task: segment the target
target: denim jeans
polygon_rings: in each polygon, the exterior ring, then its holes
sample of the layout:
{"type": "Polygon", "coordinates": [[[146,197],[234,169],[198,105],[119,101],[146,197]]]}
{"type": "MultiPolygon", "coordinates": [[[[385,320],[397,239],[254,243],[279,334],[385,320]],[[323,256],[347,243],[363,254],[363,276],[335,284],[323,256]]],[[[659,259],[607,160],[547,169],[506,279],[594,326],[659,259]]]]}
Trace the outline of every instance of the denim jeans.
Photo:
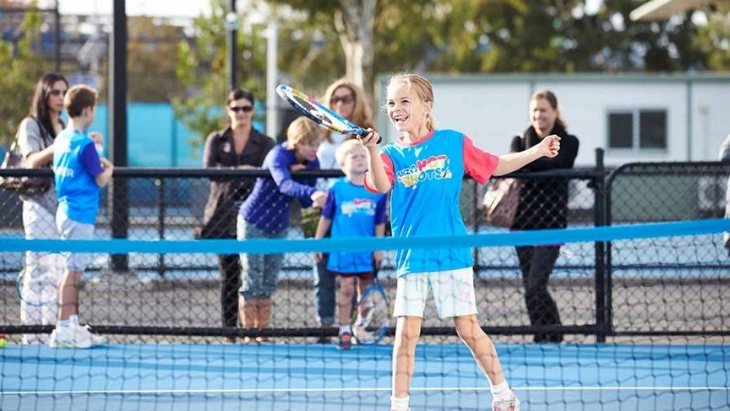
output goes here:
{"type": "Polygon", "coordinates": [[[327,255],[325,254],[322,260],[313,267],[314,281],[314,298],[315,306],[319,323],[324,326],[329,326],[335,324],[336,290],[336,276],[326,268],[327,264],[327,255]]]}
{"type": "MultiPolygon", "coordinates": [[[[244,300],[263,299],[270,299],[274,293],[279,273],[283,260],[283,254],[252,254],[240,253],[241,269],[241,284],[240,293],[244,298],[244,300]]],[[[249,239],[260,239],[265,238],[280,239],[284,238],[286,234],[286,229],[276,233],[268,233],[247,222],[239,216],[237,222],[237,240],[242,241],[249,239]]]]}

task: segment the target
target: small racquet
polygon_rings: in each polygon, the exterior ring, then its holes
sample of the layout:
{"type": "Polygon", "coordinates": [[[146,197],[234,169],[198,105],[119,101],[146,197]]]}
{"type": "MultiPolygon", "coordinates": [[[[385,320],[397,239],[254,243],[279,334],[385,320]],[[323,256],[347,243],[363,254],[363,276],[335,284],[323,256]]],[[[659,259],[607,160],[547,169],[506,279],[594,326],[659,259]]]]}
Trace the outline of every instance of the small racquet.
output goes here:
{"type": "MultiPolygon", "coordinates": [[[[339,134],[350,135],[366,136],[369,132],[346,119],[302,92],[286,85],[281,84],[276,89],[277,94],[290,104],[294,108],[302,114],[322,127],[339,134]]],[[[378,139],[378,144],[382,141],[382,137],[378,139]]]]}
{"type": "Polygon", "coordinates": [[[373,345],[378,343],[387,334],[390,324],[392,314],[390,304],[385,292],[377,277],[377,269],[374,278],[365,290],[356,307],[356,312],[361,311],[363,315],[357,315],[354,326],[354,336],[359,345],[373,345]]]}
{"type": "Polygon", "coordinates": [[[38,307],[56,303],[58,296],[58,287],[65,268],[65,260],[62,254],[58,253],[44,253],[42,254],[34,254],[31,262],[26,264],[23,269],[19,272],[16,283],[16,290],[19,297],[22,301],[28,305],[38,307]]]}

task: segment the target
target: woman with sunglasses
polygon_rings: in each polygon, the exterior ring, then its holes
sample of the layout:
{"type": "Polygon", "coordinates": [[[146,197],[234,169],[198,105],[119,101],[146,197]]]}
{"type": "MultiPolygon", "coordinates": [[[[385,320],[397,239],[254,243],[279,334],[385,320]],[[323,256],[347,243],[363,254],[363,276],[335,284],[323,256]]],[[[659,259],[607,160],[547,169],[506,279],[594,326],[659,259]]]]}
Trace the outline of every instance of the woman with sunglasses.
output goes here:
{"type": "MultiPolygon", "coordinates": [[[[55,73],[47,73],[38,80],[33,97],[28,116],[20,123],[18,131],[18,149],[29,168],[50,168],[53,155],[53,144],[56,136],[65,126],[60,114],[64,108],[64,97],[69,87],[67,81],[62,75],[55,73]]],[[[48,259],[41,260],[42,253],[27,251],[25,257],[25,272],[21,286],[27,301],[48,301],[48,303],[38,306],[21,301],[20,322],[27,325],[33,324],[52,325],[56,323],[57,307],[55,300],[63,270],[61,264],[57,267],[52,264],[41,264],[40,261],[46,262],[48,259]]],[[[49,189],[41,193],[30,195],[21,195],[23,224],[26,239],[58,239],[59,235],[56,226],[55,217],[57,206],[56,191],[50,178],[49,189]]],[[[24,344],[47,344],[48,334],[25,334],[22,339],[24,344]]]]}
{"type": "MultiPolygon", "coordinates": [[[[374,126],[371,109],[362,89],[354,83],[345,79],[339,79],[328,86],[321,101],[330,109],[357,125],[366,129],[374,126]]],[[[328,254],[323,254],[321,260],[314,265],[314,300],[319,324],[324,328],[332,327],[335,323],[336,287],[335,275],[327,271],[328,254]]],[[[321,169],[341,169],[334,153],[342,142],[355,137],[333,133],[323,129],[323,140],[317,152],[317,156],[321,169]]],[[[319,217],[320,209],[314,207],[302,212],[305,226],[309,226],[307,222],[312,221],[312,226],[316,227],[319,217]]],[[[328,190],[330,181],[322,179],[317,186],[322,190],[328,190]]],[[[320,337],[317,343],[330,343],[330,337],[320,337]]]]}
{"type": "MultiPolygon", "coordinates": [[[[272,138],[261,133],[253,127],[254,104],[255,100],[254,96],[250,91],[243,89],[235,89],[229,93],[226,102],[226,117],[229,123],[228,127],[210,134],[206,140],[203,158],[204,168],[222,168],[253,169],[260,168],[267,154],[275,144],[272,138]]],[[[238,209],[251,192],[256,178],[229,179],[211,179],[209,197],[204,213],[203,224],[198,233],[200,239],[235,239],[238,209]]],[[[238,290],[240,286],[240,263],[238,254],[218,255],[219,267],[222,278],[221,289],[222,321],[223,327],[237,327],[239,314],[238,290]]],[[[224,342],[228,343],[235,342],[235,338],[225,337],[224,342]]]]}

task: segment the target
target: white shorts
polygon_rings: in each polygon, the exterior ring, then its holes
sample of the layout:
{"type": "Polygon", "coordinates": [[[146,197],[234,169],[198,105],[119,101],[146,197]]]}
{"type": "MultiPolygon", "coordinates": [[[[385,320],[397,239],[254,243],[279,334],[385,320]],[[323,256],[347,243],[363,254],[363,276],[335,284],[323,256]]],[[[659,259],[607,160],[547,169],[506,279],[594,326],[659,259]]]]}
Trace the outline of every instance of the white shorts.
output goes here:
{"type": "Polygon", "coordinates": [[[394,306],[394,313],[395,317],[408,316],[423,317],[429,289],[433,289],[433,294],[438,314],[441,319],[477,314],[476,307],[473,276],[473,268],[465,268],[456,270],[408,274],[397,279],[397,288],[394,306]]]}
{"type": "MultiPolygon", "coordinates": [[[[65,214],[59,211],[56,217],[57,227],[63,240],[72,239],[77,239],[88,240],[94,238],[94,225],[83,223],[69,219],[65,214]]],[[[66,259],[66,269],[70,271],[79,271],[83,272],[90,263],[92,259],[92,254],[88,253],[78,253],[64,252],[63,254],[66,259]]]]}

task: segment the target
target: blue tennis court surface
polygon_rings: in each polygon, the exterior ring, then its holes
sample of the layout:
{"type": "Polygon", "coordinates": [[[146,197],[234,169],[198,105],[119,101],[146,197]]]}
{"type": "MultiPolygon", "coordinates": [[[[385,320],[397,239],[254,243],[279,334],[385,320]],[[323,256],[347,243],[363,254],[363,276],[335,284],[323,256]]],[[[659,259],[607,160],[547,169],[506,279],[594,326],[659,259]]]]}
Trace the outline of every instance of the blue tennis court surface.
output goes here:
{"type": "MultiPolygon", "coordinates": [[[[43,346],[10,345],[1,351],[0,410],[253,410],[389,410],[391,346],[357,347],[351,351],[339,351],[333,346],[293,344],[252,345],[214,345],[141,344],[137,345],[111,345],[90,350],[56,350],[43,346]]],[[[523,403],[523,410],[730,410],[730,347],[721,345],[624,345],[604,344],[552,345],[510,344],[497,346],[507,377],[523,403]]],[[[419,345],[411,395],[412,410],[488,410],[491,399],[488,384],[477,368],[468,350],[460,344],[419,345]]]]}

